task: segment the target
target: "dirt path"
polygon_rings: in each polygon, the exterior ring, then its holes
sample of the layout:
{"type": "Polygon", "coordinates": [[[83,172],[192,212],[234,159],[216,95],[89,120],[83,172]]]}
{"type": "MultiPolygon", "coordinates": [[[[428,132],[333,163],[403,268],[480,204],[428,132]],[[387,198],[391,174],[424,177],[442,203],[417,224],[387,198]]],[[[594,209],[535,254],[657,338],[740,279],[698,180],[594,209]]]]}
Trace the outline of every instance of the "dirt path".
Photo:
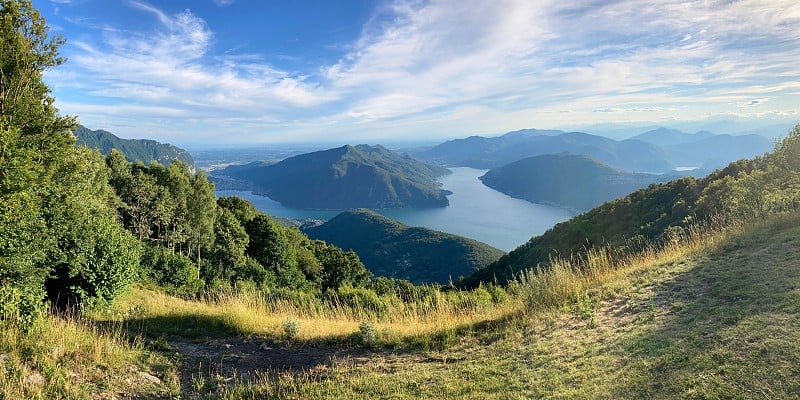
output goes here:
{"type": "Polygon", "coordinates": [[[381,353],[366,348],[341,345],[327,345],[294,343],[290,345],[267,342],[256,338],[227,337],[195,341],[179,337],[167,338],[168,345],[181,355],[181,391],[190,398],[196,390],[194,386],[200,378],[207,380],[211,379],[227,381],[250,382],[268,377],[273,378],[285,373],[300,373],[317,372],[324,375],[331,365],[368,363],[381,353]]]}

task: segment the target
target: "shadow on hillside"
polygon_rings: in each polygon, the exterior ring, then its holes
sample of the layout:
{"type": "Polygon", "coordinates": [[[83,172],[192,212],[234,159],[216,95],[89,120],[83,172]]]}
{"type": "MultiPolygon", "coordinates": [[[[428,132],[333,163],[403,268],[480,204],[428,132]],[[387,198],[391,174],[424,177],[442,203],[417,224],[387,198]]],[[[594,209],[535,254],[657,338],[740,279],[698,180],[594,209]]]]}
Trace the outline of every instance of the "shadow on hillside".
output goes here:
{"type": "Polygon", "coordinates": [[[800,339],[800,324],[797,318],[800,313],[800,269],[796,266],[800,255],[800,236],[796,230],[788,231],[788,225],[771,230],[766,226],[731,238],[708,256],[699,260],[696,266],[653,287],[654,301],[657,311],[653,316],[654,328],[617,344],[625,363],[627,380],[621,384],[616,398],[691,398],[752,396],[771,393],[768,397],[783,397],[772,390],[779,387],[787,393],[800,393],[796,377],[800,375],[800,351],[796,341],[800,339]],[[777,344],[773,340],[786,334],[788,324],[794,326],[787,331],[794,333],[794,338],[783,337],[777,344]],[[782,343],[792,346],[787,353],[773,347],[782,343]],[[775,312],[791,317],[775,319],[775,312]],[[779,365],[790,369],[781,371],[779,365]]]}

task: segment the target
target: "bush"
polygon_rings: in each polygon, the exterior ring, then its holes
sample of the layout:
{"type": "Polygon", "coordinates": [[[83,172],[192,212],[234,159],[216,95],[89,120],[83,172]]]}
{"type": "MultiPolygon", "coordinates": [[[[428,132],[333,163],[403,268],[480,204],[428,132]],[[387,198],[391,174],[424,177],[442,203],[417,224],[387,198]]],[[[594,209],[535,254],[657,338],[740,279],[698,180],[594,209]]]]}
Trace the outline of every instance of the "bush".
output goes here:
{"type": "Polygon", "coordinates": [[[54,264],[53,272],[45,285],[49,297],[58,307],[75,306],[90,306],[108,302],[129,286],[135,277],[141,254],[141,243],[114,220],[102,218],[86,220],[86,225],[64,233],[57,260],[53,260],[54,264]]]}
{"type": "Polygon", "coordinates": [[[158,246],[147,246],[141,260],[141,267],[144,274],[169,292],[174,294],[195,295],[203,286],[203,281],[198,278],[198,269],[188,258],[178,254],[174,254],[162,247],[158,246]]]}
{"type": "Polygon", "coordinates": [[[287,339],[293,339],[297,337],[299,333],[300,329],[300,323],[296,318],[290,317],[286,319],[283,325],[283,330],[285,335],[287,339]]]}
{"type": "Polygon", "coordinates": [[[25,292],[6,283],[0,284],[0,324],[13,326],[25,331],[29,331],[44,314],[42,295],[38,296],[32,293],[25,292]]]}
{"type": "Polygon", "coordinates": [[[368,321],[362,321],[359,326],[360,338],[362,343],[366,345],[371,345],[375,343],[377,339],[377,331],[375,326],[372,322],[368,321]]]}

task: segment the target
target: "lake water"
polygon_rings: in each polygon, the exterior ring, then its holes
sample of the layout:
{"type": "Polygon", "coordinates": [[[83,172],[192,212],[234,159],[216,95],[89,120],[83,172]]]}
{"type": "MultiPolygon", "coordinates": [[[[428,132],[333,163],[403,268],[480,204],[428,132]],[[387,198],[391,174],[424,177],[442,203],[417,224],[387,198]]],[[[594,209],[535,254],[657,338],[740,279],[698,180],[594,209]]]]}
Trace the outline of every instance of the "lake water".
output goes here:
{"type": "MultiPolygon", "coordinates": [[[[486,186],[477,178],[487,171],[464,167],[452,168],[453,173],[441,178],[442,188],[453,192],[448,198],[450,203],[449,207],[417,209],[412,208],[400,209],[380,209],[374,211],[410,226],[419,226],[464,236],[489,244],[505,251],[509,251],[526,242],[533,236],[542,233],[557,223],[571,218],[574,214],[561,208],[531,203],[510,197],[486,186]]],[[[255,195],[246,191],[219,190],[217,196],[238,196],[252,202],[257,209],[270,215],[293,219],[313,218],[327,220],[338,214],[338,211],[316,210],[304,210],[288,208],[267,197],[255,195]]]]}

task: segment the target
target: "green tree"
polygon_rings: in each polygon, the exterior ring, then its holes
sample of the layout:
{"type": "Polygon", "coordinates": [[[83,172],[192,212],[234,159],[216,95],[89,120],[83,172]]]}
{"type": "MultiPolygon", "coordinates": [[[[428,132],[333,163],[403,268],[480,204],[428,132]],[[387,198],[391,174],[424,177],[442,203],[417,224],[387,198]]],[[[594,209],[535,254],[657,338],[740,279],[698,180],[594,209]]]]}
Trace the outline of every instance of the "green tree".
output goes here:
{"type": "Polygon", "coordinates": [[[306,284],[305,278],[297,265],[295,249],[287,238],[284,229],[265,215],[261,214],[255,217],[245,225],[250,242],[246,253],[274,275],[278,286],[297,288],[306,284]]]}
{"type": "Polygon", "coordinates": [[[314,241],[314,253],[322,268],[322,272],[321,287],[323,291],[330,289],[337,289],[342,286],[347,285],[354,287],[361,287],[366,285],[369,281],[371,274],[362,263],[356,253],[352,251],[345,252],[338,247],[329,245],[322,241],[314,241]]]}
{"type": "Polygon", "coordinates": [[[54,238],[48,232],[47,223],[42,212],[43,200],[53,189],[52,177],[58,167],[58,163],[70,149],[71,140],[69,130],[75,122],[72,118],[59,116],[48,87],[41,80],[43,71],[63,63],[56,50],[64,41],[59,37],[50,37],[48,25],[29,1],[1,0],[0,5],[0,277],[30,293],[42,294],[42,282],[50,272],[44,262],[48,250],[56,245],[54,238]]]}
{"type": "Polygon", "coordinates": [[[110,299],[129,283],[138,261],[138,243],[117,221],[116,207],[119,203],[108,183],[109,174],[103,159],[96,151],[75,148],[70,130],[76,125],[73,118],[59,116],[49,89],[41,80],[43,71],[64,62],[58,55],[58,46],[64,42],[60,37],[50,37],[48,26],[29,0],[0,0],[0,213],[0,278],[9,278],[11,283],[42,299],[45,287],[50,298],[74,302],[87,302],[110,299]]]}
{"type": "Polygon", "coordinates": [[[242,224],[244,224],[251,220],[257,215],[261,213],[248,201],[236,196],[231,196],[229,197],[220,197],[217,201],[218,206],[232,212],[240,222],[242,224]]]}
{"type": "Polygon", "coordinates": [[[189,247],[195,250],[195,259],[198,267],[203,268],[201,264],[201,254],[204,249],[209,249],[214,241],[214,225],[216,218],[217,209],[213,183],[209,182],[204,173],[198,172],[194,176],[191,182],[191,189],[190,194],[186,202],[188,214],[189,242],[189,247]]]}
{"type": "Polygon", "coordinates": [[[215,238],[208,260],[203,267],[203,279],[209,282],[214,279],[226,279],[231,281],[243,275],[242,271],[246,268],[247,259],[245,253],[249,242],[249,238],[246,232],[232,212],[226,209],[221,209],[217,216],[214,227],[215,238]]]}
{"type": "Polygon", "coordinates": [[[62,162],[54,177],[56,182],[68,182],[45,199],[43,210],[50,234],[58,245],[49,249],[46,264],[52,268],[46,286],[50,298],[61,305],[110,300],[130,283],[135,276],[140,256],[140,243],[118,223],[118,215],[114,205],[117,197],[108,183],[109,171],[98,151],[75,147],[62,162]]]}

